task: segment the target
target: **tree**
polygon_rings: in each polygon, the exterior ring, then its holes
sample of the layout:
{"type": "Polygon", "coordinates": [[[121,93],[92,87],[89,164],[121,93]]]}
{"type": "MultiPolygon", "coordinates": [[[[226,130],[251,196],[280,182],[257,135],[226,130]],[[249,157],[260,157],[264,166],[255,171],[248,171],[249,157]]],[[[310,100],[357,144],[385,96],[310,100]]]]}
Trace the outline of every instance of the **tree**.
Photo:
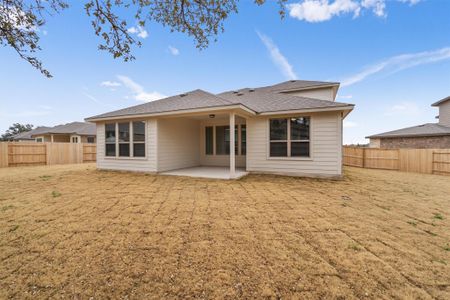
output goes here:
{"type": "MultiPolygon", "coordinates": [[[[133,60],[132,45],[141,46],[140,42],[134,39],[128,29],[128,25],[131,21],[119,15],[131,10],[133,14],[133,21],[143,27],[149,21],[153,21],[169,27],[171,31],[178,31],[193,37],[197,48],[202,49],[207,47],[211,39],[216,40],[216,36],[224,30],[224,20],[232,13],[238,13],[237,4],[240,0],[131,0],[127,1],[121,0],[85,0],[84,10],[91,19],[91,24],[96,35],[103,39],[98,48],[108,52],[115,58],[121,58],[125,61],[133,60]]],[[[52,77],[49,71],[44,68],[42,62],[35,56],[35,52],[41,50],[39,43],[39,28],[45,24],[45,17],[62,11],[70,6],[63,0],[0,0],[0,45],[8,46],[14,49],[22,59],[27,61],[44,75],[48,77],[52,77]]],[[[284,5],[287,0],[277,0],[280,8],[279,13],[283,18],[285,11],[284,5]]],[[[262,5],[267,0],[253,0],[258,5],[262,5]]]]}
{"type": "Polygon", "coordinates": [[[12,139],[12,137],[20,133],[30,131],[32,130],[34,126],[30,124],[25,124],[15,123],[11,126],[10,126],[8,130],[2,135],[0,139],[4,141],[8,141],[12,139]]]}

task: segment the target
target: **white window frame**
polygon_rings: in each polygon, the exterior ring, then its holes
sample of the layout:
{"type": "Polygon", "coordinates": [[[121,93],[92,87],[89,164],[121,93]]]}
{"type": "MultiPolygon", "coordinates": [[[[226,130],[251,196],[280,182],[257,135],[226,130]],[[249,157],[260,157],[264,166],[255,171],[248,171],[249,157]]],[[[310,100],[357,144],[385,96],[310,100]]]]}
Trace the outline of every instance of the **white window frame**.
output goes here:
{"type": "Polygon", "coordinates": [[[148,136],[147,126],[147,122],[143,120],[131,120],[129,121],[105,122],[103,132],[104,130],[105,140],[103,144],[105,153],[104,155],[105,159],[124,160],[146,160],[148,156],[147,142],[148,136]],[[115,156],[106,156],[106,144],[114,144],[112,143],[106,143],[106,124],[115,124],[115,156]],[[133,122],[144,122],[144,141],[134,141],[133,130],[133,122]],[[119,143],[119,123],[129,123],[130,138],[129,142],[123,142],[119,143]],[[133,143],[140,144],[140,143],[144,144],[145,152],[145,156],[140,156],[134,157],[134,150],[133,143]],[[130,148],[130,156],[119,156],[119,144],[128,144],[130,148]]]}
{"type": "Polygon", "coordinates": [[[267,123],[267,159],[272,160],[313,160],[313,143],[312,139],[313,125],[313,120],[312,116],[308,115],[296,115],[292,116],[280,116],[276,117],[268,118],[267,123]],[[291,128],[290,119],[293,118],[301,118],[301,117],[305,118],[309,118],[310,123],[309,126],[309,140],[291,140],[291,128]],[[275,120],[278,119],[283,119],[287,120],[287,140],[270,140],[270,124],[271,120],[275,120]],[[309,156],[291,156],[291,142],[309,142],[309,156]],[[272,142],[287,142],[287,156],[271,156],[270,147],[272,142]]]}
{"type": "Polygon", "coordinates": [[[44,137],[36,137],[35,140],[35,142],[41,143],[44,142],[44,137]]]}

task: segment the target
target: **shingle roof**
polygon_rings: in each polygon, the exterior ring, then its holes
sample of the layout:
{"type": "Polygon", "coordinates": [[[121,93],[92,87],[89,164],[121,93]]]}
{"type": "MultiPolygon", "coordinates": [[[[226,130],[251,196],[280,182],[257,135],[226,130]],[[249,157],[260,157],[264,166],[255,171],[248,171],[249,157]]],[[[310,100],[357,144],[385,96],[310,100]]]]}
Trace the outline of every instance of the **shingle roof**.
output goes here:
{"type": "Polygon", "coordinates": [[[309,81],[296,80],[294,81],[287,81],[279,84],[253,89],[246,88],[238,90],[238,92],[230,91],[215,95],[199,89],[193,91],[159,100],[138,105],[94,116],[85,120],[106,119],[116,117],[162,113],[193,109],[221,107],[235,105],[242,105],[252,110],[256,113],[273,112],[291,110],[334,108],[353,106],[349,104],[284,94],[282,92],[310,87],[338,85],[338,83],[329,82],[309,81]]]}
{"type": "Polygon", "coordinates": [[[41,127],[36,127],[36,128],[30,131],[20,133],[16,135],[11,139],[15,140],[30,140],[34,139],[32,137],[33,134],[38,134],[50,129],[50,127],[40,126],[41,127]]]}
{"type": "Polygon", "coordinates": [[[71,122],[73,123],[62,124],[64,125],[59,125],[54,127],[48,128],[37,133],[32,133],[32,136],[35,136],[39,134],[66,134],[89,135],[96,135],[96,126],[94,123],[80,122],[71,122]]]}
{"type": "Polygon", "coordinates": [[[225,106],[234,104],[213,94],[207,92],[199,89],[193,91],[146,103],[130,107],[107,113],[94,116],[89,118],[90,119],[111,117],[131,115],[157,113],[175,111],[201,108],[225,106]]]}
{"type": "Polygon", "coordinates": [[[242,104],[258,113],[273,112],[279,111],[294,110],[327,108],[332,107],[345,107],[351,105],[349,104],[343,103],[298,96],[273,92],[269,92],[263,89],[244,89],[237,92],[227,92],[218,94],[218,96],[234,103],[238,103],[242,104]]]}
{"type": "Polygon", "coordinates": [[[433,106],[438,106],[443,103],[447,101],[450,101],[450,96],[447,97],[442,99],[430,105],[433,106]]]}
{"type": "Polygon", "coordinates": [[[287,91],[298,90],[308,88],[314,88],[322,86],[339,85],[339,83],[337,82],[329,82],[317,81],[295,80],[290,80],[281,83],[264,87],[260,87],[259,89],[267,89],[271,91],[287,91]]]}
{"type": "Polygon", "coordinates": [[[387,132],[373,135],[366,137],[367,138],[385,138],[406,137],[413,137],[436,136],[443,136],[450,135],[450,127],[449,127],[434,123],[426,123],[426,124],[410,127],[392,131],[387,132]]]}

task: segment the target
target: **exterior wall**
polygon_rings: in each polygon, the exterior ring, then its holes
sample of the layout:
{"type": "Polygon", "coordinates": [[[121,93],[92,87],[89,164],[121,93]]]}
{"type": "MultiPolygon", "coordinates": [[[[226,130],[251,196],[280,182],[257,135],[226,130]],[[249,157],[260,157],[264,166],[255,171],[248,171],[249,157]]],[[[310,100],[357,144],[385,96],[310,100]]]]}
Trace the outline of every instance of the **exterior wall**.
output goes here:
{"type": "MultiPolygon", "coordinates": [[[[229,126],[229,119],[228,118],[224,119],[211,119],[200,123],[200,164],[203,166],[230,166],[230,159],[229,155],[206,155],[205,142],[205,126],[229,126]]],[[[239,155],[235,155],[236,167],[245,168],[246,164],[246,155],[240,155],[240,149],[238,150],[239,155]]],[[[241,118],[236,117],[235,122],[236,125],[245,124],[245,120],[241,118]]],[[[215,136],[215,132],[214,130],[213,146],[214,150],[216,146],[215,136]]],[[[240,140],[240,136],[238,136],[238,140],[240,140]]]]}
{"type": "Polygon", "coordinates": [[[419,149],[432,148],[436,149],[437,148],[450,148],[450,136],[438,136],[434,137],[422,137],[400,138],[382,138],[380,147],[389,149],[398,148],[414,148],[419,149]]]}
{"type": "MultiPolygon", "coordinates": [[[[81,136],[81,143],[88,143],[87,139],[88,137],[88,136],[81,136]]],[[[94,135],[94,143],[96,143],[96,138],[94,135]]],[[[92,136],[89,136],[89,138],[90,137],[92,136]]]]}
{"type": "MultiPolygon", "coordinates": [[[[261,173],[270,173],[299,176],[336,177],[340,177],[342,173],[342,112],[326,112],[303,115],[311,117],[311,128],[310,147],[311,158],[269,158],[269,117],[256,117],[247,119],[247,171],[261,173]]],[[[279,117],[288,117],[286,116],[276,116],[279,117]]]]}
{"type": "Polygon", "coordinates": [[[176,169],[191,167],[200,165],[200,151],[199,128],[199,121],[185,118],[169,118],[165,119],[158,119],[157,124],[157,171],[160,172],[176,169]]]}
{"type": "Polygon", "coordinates": [[[292,92],[284,93],[287,94],[291,94],[291,95],[307,97],[324,100],[334,101],[334,92],[332,87],[329,87],[325,88],[321,88],[292,92]]]}
{"type": "Polygon", "coordinates": [[[157,124],[155,119],[146,120],[146,158],[125,158],[105,157],[105,127],[104,123],[97,123],[97,169],[118,170],[146,172],[156,172],[156,148],[157,124]]]}
{"type": "Polygon", "coordinates": [[[450,128],[450,101],[446,101],[439,106],[439,124],[445,126],[449,126],[450,128]]]}
{"type": "Polygon", "coordinates": [[[371,138],[370,141],[369,147],[372,148],[380,148],[381,146],[381,142],[379,138],[378,139],[376,138],[371,138]]]}

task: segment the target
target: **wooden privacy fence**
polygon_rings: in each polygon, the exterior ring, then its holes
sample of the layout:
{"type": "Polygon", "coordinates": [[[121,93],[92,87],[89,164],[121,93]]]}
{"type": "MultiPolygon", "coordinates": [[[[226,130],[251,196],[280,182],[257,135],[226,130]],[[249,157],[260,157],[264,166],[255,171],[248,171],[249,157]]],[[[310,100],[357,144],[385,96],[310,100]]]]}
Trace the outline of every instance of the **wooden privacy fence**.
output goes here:
{"type": "Polygon", "coordinates": [[[429,174],[450,175],[450,149],[386,149],[372,148],[352,147],[344,146],[343,151],[343,164],[349,166],[377,169],[395,170],[407,172],[425,173],[429,174]]]}
{"type": "Polygon", "coordinates": [[[19,142],[15,143],[1,142],[0,145],[0,167],[26,166],[31,165],[44,165],[67,164],[73,164],[96,161],[96,144],[68,143],[25,143],[19,142]]]}

